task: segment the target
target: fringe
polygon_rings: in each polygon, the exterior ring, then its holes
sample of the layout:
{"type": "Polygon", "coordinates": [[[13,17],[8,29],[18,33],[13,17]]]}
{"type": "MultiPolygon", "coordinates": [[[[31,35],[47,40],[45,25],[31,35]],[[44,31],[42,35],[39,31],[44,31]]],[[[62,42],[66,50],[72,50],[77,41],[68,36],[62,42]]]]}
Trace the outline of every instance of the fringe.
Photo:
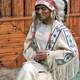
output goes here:
{"type": "Polygon", "coordinates": [[[65,64],[61,65],[55,65],[57,64],[52,65],[54,66],[54,69],[52,73],[53,79],[54,80],[70,80],[76,75],[79,70],[79,59],[77,54],[73,59],[65,64]]]}

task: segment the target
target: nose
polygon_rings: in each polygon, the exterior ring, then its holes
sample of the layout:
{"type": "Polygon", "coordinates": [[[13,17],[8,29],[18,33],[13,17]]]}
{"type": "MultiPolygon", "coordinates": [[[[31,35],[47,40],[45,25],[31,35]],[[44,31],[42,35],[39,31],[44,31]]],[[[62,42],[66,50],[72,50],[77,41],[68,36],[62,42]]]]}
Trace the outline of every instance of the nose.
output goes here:
{"type": "Polygon", "coordinates": [[[38,12],[40,15],[42,13],[42,9],[39,9],[38,12]]]}

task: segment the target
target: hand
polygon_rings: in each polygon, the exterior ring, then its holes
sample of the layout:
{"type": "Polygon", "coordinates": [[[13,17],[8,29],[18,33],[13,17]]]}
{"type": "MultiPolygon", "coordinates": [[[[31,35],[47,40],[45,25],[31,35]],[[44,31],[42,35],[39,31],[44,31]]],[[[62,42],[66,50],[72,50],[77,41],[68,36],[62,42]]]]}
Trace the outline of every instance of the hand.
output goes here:
{"type": "Polygon", "coordinates": [[[47,51],[39,50],[41,51],[37,51],[36,54],[35,58],[34,59],[38,62],[42,61],[46,59],[47,59],[47,51]]]}

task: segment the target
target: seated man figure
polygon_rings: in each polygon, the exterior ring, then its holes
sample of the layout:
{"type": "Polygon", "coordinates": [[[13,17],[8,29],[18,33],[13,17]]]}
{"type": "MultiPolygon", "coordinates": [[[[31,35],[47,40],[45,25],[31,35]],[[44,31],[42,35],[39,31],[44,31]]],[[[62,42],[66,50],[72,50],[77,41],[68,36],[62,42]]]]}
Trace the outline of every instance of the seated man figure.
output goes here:
{"type": "Polygon", "coordinates": [[[24,43],[24,50],[23,52],[24,56],[27,60],[27,62],[24,62],[23,66],[20,71],[18,76],[17,80],[69,80],[77,73],[79,64],[78,63],[78,52],[76,44],[74,39],[71,34],[69,30],[59,18],[58,14],[58,10],[59,10],[54,0],[37,0],[35,4],[35,9],[34,14],[33,21],[28,34],[24,43]]]}

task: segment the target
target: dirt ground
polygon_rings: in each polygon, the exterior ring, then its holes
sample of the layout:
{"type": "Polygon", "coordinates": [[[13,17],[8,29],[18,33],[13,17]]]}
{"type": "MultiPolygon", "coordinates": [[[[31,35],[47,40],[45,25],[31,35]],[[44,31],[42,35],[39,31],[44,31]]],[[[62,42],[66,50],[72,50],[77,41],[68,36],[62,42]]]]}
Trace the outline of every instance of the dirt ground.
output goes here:
{"type": "Polygon", "coordinates": [[[20,69],[19,68],[15,69],[3,68],[1,66],[0,71],[0,80],[16,80],[16,78],[20,69]]]}

